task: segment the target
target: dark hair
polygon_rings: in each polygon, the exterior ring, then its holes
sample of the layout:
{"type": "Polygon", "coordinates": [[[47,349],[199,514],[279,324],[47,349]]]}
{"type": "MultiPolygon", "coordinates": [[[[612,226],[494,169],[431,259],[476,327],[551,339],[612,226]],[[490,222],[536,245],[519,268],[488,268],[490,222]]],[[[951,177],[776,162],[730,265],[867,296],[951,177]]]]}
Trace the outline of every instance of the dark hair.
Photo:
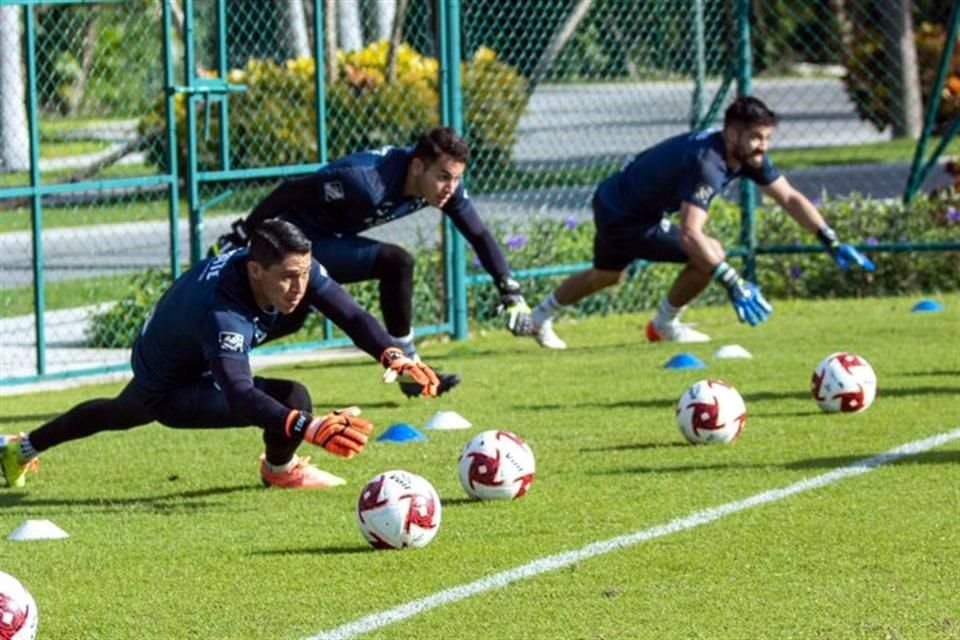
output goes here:
{"type": "Polygon", "coordinates": [[[413,157],[420,159],[428,166],[437,160],[441,155],[445,154],[457,161],[467,164],[470,154],[469,145],[450,127],[435,127],[420,136],[413,150],[413,157]]]}
{"type": "Polygon", "coordinates": [[[776,126],[778,120],[777,115],[760,100],[751,96],[739,96],[729,105],[725,112],[724,127],[776,126]]]}
{"type": "Polygon", "coordinates": [[[267,269],[283,261],[287,255],[293,253],[300,254],[309,253],[311,249],[311,243],[297,226],[289,222],[274,218],[263,221],[251,234],[249,253],[251,259],[267,269]]]}

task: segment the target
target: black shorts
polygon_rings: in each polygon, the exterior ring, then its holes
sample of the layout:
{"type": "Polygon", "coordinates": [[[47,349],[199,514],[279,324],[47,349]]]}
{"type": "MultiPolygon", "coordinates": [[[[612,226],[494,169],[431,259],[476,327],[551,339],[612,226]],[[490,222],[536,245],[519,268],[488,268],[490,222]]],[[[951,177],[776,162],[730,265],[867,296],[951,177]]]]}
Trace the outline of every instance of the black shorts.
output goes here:
{"type": "MultiPolygon", "coordinates": [[[[142,387],[134,377],[123,390],[117,399],[133,407],[140,406],[149,417],[166,426],[174,428],[217,428],[249,426],[249,422],[244,422],[232,412],[227,402],[225,395],[215,383],[212,375],[207,375],[168,392],[154,392],[142,387]]],[[[253,377],[255,388],[264,391],[268,380],[258,376],[253,377]]]]}
{"type": "Polygon", "coordinates": [[[593,202],[595,228],[593,265],[596,269],[610,271],[622,271],[632,262],[639,259],[655,262],[685,263],[690,259],[681,246],[679,238],[680,232],[679,227],[662,216],[650,219],[626,219],[622,216],[611,214],[595,196],[593,202]]]}

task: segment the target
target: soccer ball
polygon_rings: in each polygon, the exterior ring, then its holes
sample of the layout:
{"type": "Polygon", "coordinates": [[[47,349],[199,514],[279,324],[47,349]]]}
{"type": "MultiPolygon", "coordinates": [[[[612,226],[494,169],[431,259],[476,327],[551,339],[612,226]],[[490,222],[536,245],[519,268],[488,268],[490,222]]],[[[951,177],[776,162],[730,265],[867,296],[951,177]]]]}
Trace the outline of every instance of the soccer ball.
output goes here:
{"type": "Polygon", "coordinates": [[[420,548],[426,546],[437,534],[441,520],[441,501],[433,486],[421,476],[402,470],[392,470],[378,474],[365,485],[358,499],[356,514],[361,533],[372,546],[378,549],[420,548]]]}
{"type": "Polygon", "coordinates": [[[706,379],[696,382],[686,390],[679,400],[676,410],[676,419],[681,432],[691,444],[731,443],[739,437],[746,423],[747,415],[744,402],[737,390],[723,381],[706,379]]]}
{"type": "Polygon", "coordinates": [[[32,596],[18,580],[9,574],[0,572],[0,637],[4,640],[32,640],[36,637],[38,624],[38,609],[32,596]]]}
{"type": "Polygon", "coordinates": [[[818,364],[813,373],[811,381],[811,392],[817,403],[824,412],[856,413],[865,410],[873,403],[876,393],[876,375],[869,363],[863,358],[853,353],[839,352],[828,356],[818,364]]]}
{"type": "Polygon", "coordinates": [[[521,437],[511,432],[502,430],[489,430],[476,435],[462,450],[458,462],[460,482],[467,494],[473,498],[483,500],[509,500],[522,497],[527,492],[535,477],[535,459],[531,448],[521,437]]]}

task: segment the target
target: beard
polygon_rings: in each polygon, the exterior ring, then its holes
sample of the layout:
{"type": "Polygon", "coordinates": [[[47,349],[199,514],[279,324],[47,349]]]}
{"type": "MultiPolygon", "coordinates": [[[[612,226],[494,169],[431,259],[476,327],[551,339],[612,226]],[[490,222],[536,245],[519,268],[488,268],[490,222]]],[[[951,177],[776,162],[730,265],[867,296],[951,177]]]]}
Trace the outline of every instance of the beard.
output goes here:
{"type": "Polygon", "coordinates": [[[749,166],[753,168],[758,168],[762,166],[764,154],[760,151],[751,152],[749,149],[741,149],[743,148],[735,150],[734,157],[739,164],[749,166]]]}

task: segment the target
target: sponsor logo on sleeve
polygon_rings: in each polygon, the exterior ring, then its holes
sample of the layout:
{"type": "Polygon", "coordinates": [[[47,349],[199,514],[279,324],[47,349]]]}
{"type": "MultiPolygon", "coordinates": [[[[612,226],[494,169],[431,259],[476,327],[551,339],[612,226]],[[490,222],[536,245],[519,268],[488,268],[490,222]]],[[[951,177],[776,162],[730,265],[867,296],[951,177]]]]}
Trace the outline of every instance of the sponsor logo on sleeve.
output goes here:
{"type": "Polygon", "coordinates": [[[342,183],[339,181],[331,181],[323,184],[325,201],[329,202],[344,199],[344,192],[342,183]]]}
{"type": "Polygon", "coordinates": [[[220,347],[223,351],[236,352],[243,352],[244,348],[244,336],[239,333],[223,331],[219,333],[219,343],[220,347]]]}
{"type": "Polygon", "coordinates": [[[699,183],[694,191],[694,197],[701,202],[706,203],[711,199],[714,194],[714,190],[712,186],[706,183],[699,183]]]}

